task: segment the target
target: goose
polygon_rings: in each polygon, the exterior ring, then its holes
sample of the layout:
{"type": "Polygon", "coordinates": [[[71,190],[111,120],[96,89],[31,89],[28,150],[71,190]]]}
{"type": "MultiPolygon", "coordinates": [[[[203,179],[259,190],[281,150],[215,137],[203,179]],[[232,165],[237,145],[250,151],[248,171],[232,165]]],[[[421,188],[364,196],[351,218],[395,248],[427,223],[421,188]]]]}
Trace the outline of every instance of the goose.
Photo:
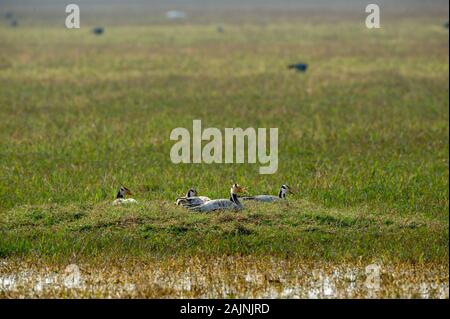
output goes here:
{"type": "Polygon", "coordinates": [[[240,198],[244,201],[253,200],[253,201],[264,202],[273,202],[286,199],[286,194],[289,193],[294,193],[288,185],[285,184],[281,186],[278,196],[270,195],[259,195],[244,197],[240,198]]]}
{"type": "Polygon", "coordinates": [[[237,184],[234,184],[230,190],[230,199],[217,199],[208,201],[200,205],[193,207],[188,208],[193,211],[200,212],[210,212],[218,210],[239,210],[243,209],[243,205],[239,200],[237,194],[244,192],[244,188],[237,184]]]}
{"type": "Polygon", "coordinates": [[[186,207],[198,206],[206,202],[212,200],[208,197],[204,196],[198,196],[198,194],[196,190],[192,188],[190,188],[186,194],[186,196],[176,198],[176,205],[186,207]]]}
{"type": "Polygon", "coordinates": [[[136,199],[130,198],[125,199],[125,195],[132,195],[131,191],[127,188],[121,185],[115,199],[112,204],[115,205],[120,205],[124,204],[137,203],[136,199]]]}

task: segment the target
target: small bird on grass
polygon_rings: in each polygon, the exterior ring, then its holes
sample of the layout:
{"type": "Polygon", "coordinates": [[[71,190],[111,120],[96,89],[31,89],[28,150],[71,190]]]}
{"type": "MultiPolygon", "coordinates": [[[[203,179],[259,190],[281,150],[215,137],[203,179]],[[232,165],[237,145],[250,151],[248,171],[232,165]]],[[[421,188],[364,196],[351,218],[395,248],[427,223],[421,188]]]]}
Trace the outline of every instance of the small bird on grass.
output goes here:
{"type": "Polygon", "coordinates": [[[104,33],[104,28],[100,27],[96,27],[92,29],[92,32],[96,35],[100,35],[104,33]]]}
{"type": "Polygon", "coordinates": [[[299,63],[295,64],[292,64],[288,65],[289,70],[290,69],[294,69],[300,72],[306,72],[306,71],[308,67],[309,66],[305,63],[299,63]]]}

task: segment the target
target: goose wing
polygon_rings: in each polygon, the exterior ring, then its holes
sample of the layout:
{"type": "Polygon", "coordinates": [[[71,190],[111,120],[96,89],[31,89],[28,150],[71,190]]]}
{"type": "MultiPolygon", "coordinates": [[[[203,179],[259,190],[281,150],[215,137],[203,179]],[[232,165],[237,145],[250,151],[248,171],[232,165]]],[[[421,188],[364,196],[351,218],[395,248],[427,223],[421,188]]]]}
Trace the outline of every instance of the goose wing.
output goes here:
{"type": "Polygon", "coordinates": [[[204,203],[200,205],[194,207],[190,207],[190,210],[200,212],[209,212],[217,210],[237,209],[240,207],[239,206],[235,204],[235,203],[228,199],[217,199],[215,200],[211,200],[204,203]]]}
{"type": "Polygon", "coordinates": [[[211,201],[211,199],[205,196],[196,196],[194,197],[183,197],[177,198],[176,204],[179,206],[188,207],[198,206],[209,201],[211,201]]]}

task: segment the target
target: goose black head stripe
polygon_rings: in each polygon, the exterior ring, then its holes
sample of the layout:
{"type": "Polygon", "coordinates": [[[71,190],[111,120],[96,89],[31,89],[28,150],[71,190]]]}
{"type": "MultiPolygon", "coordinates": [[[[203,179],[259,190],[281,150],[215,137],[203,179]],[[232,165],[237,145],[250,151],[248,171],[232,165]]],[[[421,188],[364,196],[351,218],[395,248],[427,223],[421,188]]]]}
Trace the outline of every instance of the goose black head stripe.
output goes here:
{"type": "Polygon", "coordinates": [[[186,196],[186,197],[190,198],[188,197],[191,197],[197,196],[197,191],[195,189],[191,188],[190,188],[187,193],[186,196]]]}

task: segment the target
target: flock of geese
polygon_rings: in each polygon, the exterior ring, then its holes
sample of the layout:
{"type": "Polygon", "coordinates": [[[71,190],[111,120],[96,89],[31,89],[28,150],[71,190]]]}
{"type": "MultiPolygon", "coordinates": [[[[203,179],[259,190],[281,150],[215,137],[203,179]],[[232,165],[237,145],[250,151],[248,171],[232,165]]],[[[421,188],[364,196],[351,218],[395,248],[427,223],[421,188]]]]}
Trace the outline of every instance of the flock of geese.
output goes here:
{"type": "MultiPolygon", "coordinates": [[[[205,196],[199,196],[196,190],[192,188],[188,190],[185,196],[179,197],[176,200],[176,205],[183,207],[191,211],[198,212],[210,212],[220,210],[240,210],[244,207],[241,201],[252,201],[269,203],[278,201],[282,201],[286,199],[286,194],[290,193],[294,193],[288,185],[282,185],[277,196],[273,195],[237,196],[240,194],[245,193],[245,189],[237,184],[233,184],[230,190],[230,197],[227,199],[211,199],[205,196]]],[[[120,205],[138,202],[132,198],[124,198],[127,196],[132,194],[130,190],[124,186],[120,186],[119,190],[113,203],[113,205],[120,205]]]]}

